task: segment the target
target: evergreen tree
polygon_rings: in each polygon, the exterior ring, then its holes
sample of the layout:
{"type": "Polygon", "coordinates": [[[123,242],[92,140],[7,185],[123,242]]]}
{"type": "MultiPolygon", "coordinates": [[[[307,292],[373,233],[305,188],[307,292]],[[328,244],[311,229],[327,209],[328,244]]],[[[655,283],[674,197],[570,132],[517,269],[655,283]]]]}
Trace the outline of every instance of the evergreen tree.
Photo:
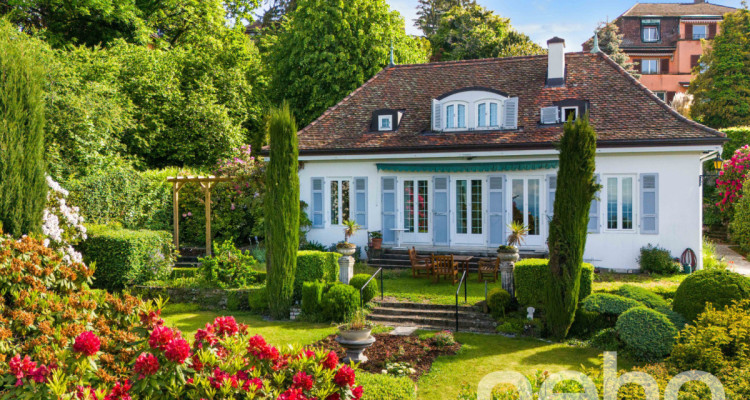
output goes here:
{"type": "Polygon", "coordinates": [[[268,127],[270,140],[270,148],[269,161],[266,174],[267,193],[264,201],[265,215],[268,277],[267,284],[270,311],[272,316],[277,319],[288,318],[292,301],[297,259],[297,251],[299,247],[299,229],[300,195],[299,191],[297,126],[288,105],[285,101],[281,107],[270,110],[268,127]]]}
{"type": "Polygon", "coordinates": [[[414,21],[414,25],[419,28],[428,39],[436,32],[441,18],[443,14],[455,6],[467,6],[475,3],[475,0],[418,0],[417,11],[418,18],[414,21]]]}
{"type": "Polygon", "coordinates": [[[569,121],[565,124],[559,152],[559,169],[557,175],[557,191],[554,204],[554,214],[550,223],[548,243],[550,253],[549,266],[551,276],[546,291],[545,313],[549,330],[553,338],[564,339],[573,321],[578,304],[583,255],[586,243],[590,204],[599,188],[594,176],[595,166],[596,134],[586,115],[574,122],[569,121]]]}
{"type": "Polygon", "coordinates": [[[43,63],[41,57],[30,44],[19,35],[0,36],[0,224],[6,232],[18,237],[24,234],[38,233],[41,227],[43,210],[46,203],[47,185],[45,179],[44,141],[44,126],[45,120],[43,87],[45,72],[42,68],[43,63]]]}
{"type": "MultiPolygon", "coordinates": [[[[634,69],[635,64],[629,61],[629,58],[620,48],[624,35],[620,33],[619,28],[614,22],[601,22],[597,29],[598,42],[600,50],[609,56],[609,57],[637,79],[641,76],[639,72],[634,69]]],[[[584,49],[589,50],[593,47],[593,37],[583,44],[584,49]]]]}
{"type": "Polygon", "coordinates": [[[691,83],[688,92],[694,95],[694,102],[691,108],[691,116],[700,122],[717,129],[735,126],[750,125],[750,13],[745,2],[745,7],[734,12],[725,15],[718,33],[713,40],[710,47],[706,46],[704,53],[700,60],[701,67],[697,69],[698,74],[691,83]]]}

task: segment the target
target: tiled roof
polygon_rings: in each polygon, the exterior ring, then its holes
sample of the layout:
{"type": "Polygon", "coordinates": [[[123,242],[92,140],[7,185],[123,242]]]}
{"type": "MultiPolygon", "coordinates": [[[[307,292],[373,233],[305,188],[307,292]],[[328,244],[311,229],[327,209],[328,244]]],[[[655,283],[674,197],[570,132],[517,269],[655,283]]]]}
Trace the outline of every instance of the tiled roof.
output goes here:
{"type": "Polygon", "coordinates": [[[661,16],[668,17],[691,16],[722,16],[726,13],[735,11],[735,8],[718,5],[706,2],[704,3],[638,3],[622,15],[628,17],[661,16]]]}
{"type": "Polygon", "coordinates": [[[599,136],[601,146],[626,146],[666,144],[721,143],[726,135],[689,120],[676,113],[604,54],[568,53],[566,57],[567,73],[566,84],[562,87],[546,88],[545,84],[547,65],[547,55],[394,66],[386,68],[298,133],[301,153],[330,153],[429,151],[490,150],[550,147],[562,134],[562,125],[540,125],[540,108],[565,99],[587,100],[590,104],[590,119],[599,136]],[[451,133],[431,132],[431,100],[445,93],[467,87],[484,87],[507,93],[519,99],[518,130],[451,133]],[[398,130],[394,132],[370,132],[372,112],[379,109],[405,110],[398,130]]]}

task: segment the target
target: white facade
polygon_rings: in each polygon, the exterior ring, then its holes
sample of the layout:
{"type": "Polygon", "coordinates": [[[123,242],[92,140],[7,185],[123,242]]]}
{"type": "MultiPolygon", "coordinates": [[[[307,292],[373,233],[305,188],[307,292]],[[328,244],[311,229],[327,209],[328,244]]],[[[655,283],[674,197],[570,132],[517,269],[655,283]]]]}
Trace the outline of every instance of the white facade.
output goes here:
{"type": "MultiPolygon", "coordinates": [[[[507,236],[506,226],[515,215],[537,232],[528,237],[524,250],[546,252],[546,241],[554,194],[555,169],[512,170],[496,172],[395,172],[377,168],[389,163],[431,165],[482,163],[502,163],[558,160],[554,150],[373,155],[301,156],[300,185],[301,197],[309,206],[307,212],[317,224],[308,233],[308,239],[328,245],[344,239],[342,221],[347,217],[367,226],[350,240],[363,247],[367,244],[367,231],[382,231],[384,220],[389,219],[393,233],[402,246],[460,249],[495,249],[499,238],[507,236]],[[449,220],[446,242],[437,239],[436,219],[443,221],[449,220]],[[437,186],[447,183],[447,192],[435,192],[437,186]],[[448,202],[447,215],[440,212],[446,204],[436,204],[436,200],[441,203],[448,202]],[[384,191],[383,180],[396,185],[384,191]],[[393,201],[383,193],[396,196],[393,201]]],[[[596,173],[603,188],[598,201],[592,208],[590,229],[584,259],[601,268],[636,271],[639,249],[649,244],[665,247],[677,258],[687,248],[693,249],[701,261],[702,233],[702,191],[699,185],[703,158],[718,148],[710,146],[685,146],[681,147],[606,148],[597,150],[596,173]]]]}

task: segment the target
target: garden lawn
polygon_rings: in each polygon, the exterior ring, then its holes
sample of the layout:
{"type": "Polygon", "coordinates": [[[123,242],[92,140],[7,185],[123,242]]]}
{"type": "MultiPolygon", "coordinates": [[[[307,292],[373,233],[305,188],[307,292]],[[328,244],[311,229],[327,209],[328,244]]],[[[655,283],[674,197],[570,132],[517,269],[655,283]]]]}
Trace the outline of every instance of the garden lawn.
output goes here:
{"type": "Polygon", "coordinates": [[[689,275],[685,274],[677,274],[669,276],[641,274],[619,274],[607,272],[604,272],[594,275],[594,281],[592,289],[595,292],[615,293],[622,285],[627,284],[644,288],[666,297],[671,298],[679,285],[689,275]]]}

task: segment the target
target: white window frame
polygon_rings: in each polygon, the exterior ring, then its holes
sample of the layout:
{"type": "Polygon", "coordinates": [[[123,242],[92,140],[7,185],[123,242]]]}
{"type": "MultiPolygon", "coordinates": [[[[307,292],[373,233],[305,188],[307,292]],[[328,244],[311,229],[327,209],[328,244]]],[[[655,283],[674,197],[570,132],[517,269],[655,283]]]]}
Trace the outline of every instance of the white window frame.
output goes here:
{"type": "Polygon", "coordinates": [[[474,103],[475,123],[475,129],[480,130],[498,129],[501,127],[503,102],[493,99],[483,99],[474,103]],[[497,105],[496,124],[491,126],[490,114],[491,115],[490,109],[492,104],[497,105]],[[479,108],[483,103],[485,106],[485,119],[486,125],[482,126],[480,124],[480,115],[479,108]]]}
{"type": "Polygon", "coordinates": [[[393,129],[393,119],[392,115],[379,115],[378,118],[378,131],[392,131],[393,129]],[[384,127],[383,125],[383,121],[388,121],[388,127],[384,127]]]}
{"type": "Polygon", "coordinates": [[[443,125],[444,130],[449,131],[463,131],[469,129],[468,122],[471,120],[469,115],[470,111],[469,103],[462,101],[453,101],[444,103],[442,107],[443,125]],[[463,106],[465,111],[464,116],[464,126],[459,126],[459,122],[458,117],[459,113],[458,110],[459,106],[463,106]],[[454,106],[453,122],[452,120],[453,126],[449,126],[448,122],[448,113],[447,111],[450,106],[454,106]]]}
{"type": "Polygon", "coordinates": [[[576,106],[567,106],[565,107],[561,107],[561,112],[560,119],[563,123],[567,122],[566,114],[566,110],[574,110],[575,114],[573,121],[577,120],[579,117],[579,108],[576,106]]]}
{"type": "Polygon", "coordinates": [[[693,40],[707,39],[708,37],[709,32],[709,28],[707,24],[694,24],[692,30],[692,38],[689,38],[693,40]],[[701,35],[696,34],[696,29],[697,27],[701,27],[704,29],[704,33],[701,35]]]}
{"type": "Polygon", "coordinates": [[[641,37],[642,35],[642,41],[648,43],[658,42],[660,40],[659,35],[659,25],[643,25],[642,28],[641,37]],[[655,33],[652,38],[650,34],[647,38],[646,32],[648,31],[652,31],[655,33]]]}
{"type": "Polygon", "coordinates": [[[344,221],[343,210],[343,186],[342,182],[347,181],[349,182],[349,219],[352,219],[354,211],[353,207],[354,203],[353,199],[353,195],[355,195],[354,180],[352,177],[333,177],[326,179],[325,183],[326,205],[327,205],[326,212],[328,216],[328,224],[331,226],[342,226],[344,221]],[[338,190],[338,210],[337,208],[338,221],[333,221],[331,213],[333,204],[332,200],[331,183],[333,182],[337,182],[338,190]]]}
{"type": "Polygon", "coordinates": [[[644,58],[646,59],[641,59],[641,73],[645,75],[656,75],[660,73],[660,59],[652,58],[644,58]],[[644,68],[646,64],[646,62],[653,62],[654,64],[654,68],[652,73],[650,69],[647,72],[644,68]]]}
{"type": "Polygon", "coordinates": [[[664,102],[668,101],[667,100],[667,95],[666,91],[654,91],[653,93],[661,100],[664,102]]]}
{"type": "Polygon", "coordinates": [[[602,177],[601,205],[603,209],[603,224],[604,231],[615,233],[636,233],[636,228],[638,224],[638,217],[637,212],[639,204],[638,200],[639,192],[639,182],[637,174],[610,174],[602,177]],[[631,222],[631,228],[623,229],[623,196],[622,183],[624,178],[631,178],[631,205],[632,209],[631,222]],[[617,228],[609,228],[609,179],[617,178],[617,228]]]}

